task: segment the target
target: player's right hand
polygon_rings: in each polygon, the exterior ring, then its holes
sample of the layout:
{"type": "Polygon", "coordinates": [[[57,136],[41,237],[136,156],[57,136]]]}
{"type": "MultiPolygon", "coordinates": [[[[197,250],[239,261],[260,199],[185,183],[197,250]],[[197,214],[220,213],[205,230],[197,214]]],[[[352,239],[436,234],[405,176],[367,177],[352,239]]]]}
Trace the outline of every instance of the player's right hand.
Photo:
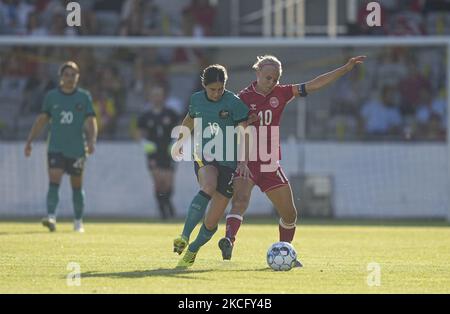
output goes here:
{"type": "Polygon", "coordinates": [[[25,146],[24,153],[26,157],[29,157],[31,154],[32,150],[32,146],[30,142],[27,142],[25,146]]]}
{"type": "Polygon", "coordinates": [[[248,125],[250,125],[257,121],[259,119],[258,116],[254,113],[253,113],[249,115],[247,122],[248,125]]]}
{"type": "Polygon", "coordinates": [[[94,153],[95,149],[95,144],[93,143],[88,143],[87,148],[87,152],[90,156],[91,155],[94,153]]]}

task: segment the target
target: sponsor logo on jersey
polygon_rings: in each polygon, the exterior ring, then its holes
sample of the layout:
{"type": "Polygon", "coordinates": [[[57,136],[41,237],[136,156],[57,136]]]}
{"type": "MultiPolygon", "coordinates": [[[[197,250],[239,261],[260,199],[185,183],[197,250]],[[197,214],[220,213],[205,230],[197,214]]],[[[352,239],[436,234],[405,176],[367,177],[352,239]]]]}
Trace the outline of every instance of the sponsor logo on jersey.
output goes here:
{"type": "Polygon", "coordinates": [[[229,111],[225,110],[221,110],[219,113],[219,117],[222,119],[225,119],[229,117],[229,111]]]}
{"type": "Polygon", "coordinates": [[[279,101],[277,97],[271,97],[269,101],[271,107],[273,108],[277,108],[279,105],[279,101]]]}
{"type": "Polygon", "coordinates": [[[256,110],[256,104],[250,104],[251,111],[252,110],[256,110]]]}

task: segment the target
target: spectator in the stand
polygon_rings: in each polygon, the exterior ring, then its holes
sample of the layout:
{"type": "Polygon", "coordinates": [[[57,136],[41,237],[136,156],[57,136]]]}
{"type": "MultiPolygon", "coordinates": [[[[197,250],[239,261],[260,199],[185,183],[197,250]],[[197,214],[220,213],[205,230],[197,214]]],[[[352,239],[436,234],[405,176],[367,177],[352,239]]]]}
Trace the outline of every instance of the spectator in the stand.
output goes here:
{"type": "MultiPolygon", "coordinates": [[[[96,0],[94,4],[93,5],[93,9],[96,11],[111,11],[119,14],[121,11],[124,0],[96,0]]],[[[90,1],[92,0],[87,0],[90,1]]]]}
{"type": "Polygon", "coordinates": [[[439,96],[434,99],[429,91],[425,90],[422,90],[421,97],[421,102],[417,109],[415,117],[417,124],[416,128],[417,138],[421,140],[445,140],[446,132],[446,124],[447,124],[445,111],[446,101],[439,96]]]}
{"type": "Polygon", "coordinates": [[[426,139],[429,134],[429,128],[431,124],[431,118],[433,114],[432,107],[432,97],[431,93],[427,90],[422,90],[420,93],[420,97],[419,102],[416,109],[415,116],[415,120],[416,124],[414,127],[414,133],[416,138],[421,139],[426,139]]]}
{"type": "Polygon", "coordinates": [[[39,14],[37,12],[33,12],[28,16],[27,29],[27,34],[33,36],[44,36],[48,35],[48,30],[44,27],[42,25],[39,18],[39,14]]]}
{"type": "Polygon", "coordinates": [[[147,84],[149,80],[156,82],[161,85],[166,85],[168,82],[168,70],[166,62],[163,58],[161,54],[159,49],[152,47],[150,48],[146,48],[142,50],[135,56],[134,61],[134,76],[132,84],[132,89],[134,92],[142,94],[144,92],[144,88],[147,84]]]}
{"type": "Polygon", "coordinates": [[[447,92],[448,92],[445,87],[442,87],[439,91],[438,95],[433,99],[432,105],[432,109],[433,113],[437,115],[439,118],[442,131],[444,133],[448,126],[447,111],[447,92]]]}
{"type": "Polygon", "coordinates": [[[364,129],[364,133],[370,138],[378,138],[381,136],[392,136],[399,137],[401,133],[402,117],[399,110],[394,103],[395,93],[396,91],[394,87],[390,86],[385,86],[382,90],[380,98],[373,97],[362,106],[361,111],[362,125],[364,129]]]}
{"type": "Polygon", "coordinates": [[[214,34],[214,23],[216,15],[216,11],[215,7],[211,6],[208,0],[191,0],[191,3],[183,9],[183,15],[187,18],[191,18],[193,25],[193,35],[199,37],[206,36],[210,36],[214,34]]]}
{"type": "Polygon", "coordinates": [[[380,55],[378,61],[379,65],[376,69],[376,82],[378,82],[378,86],[375,87],[379,89],[383,87],[382,85],[396,86],[402,79],[406,77],[408,73],[405,63],[407,48],[399,47],[393,48],[384,48],[384,51],[380,55]]]}
{"type": "Polygon", "coordinates": [[[114,98],[108,95],[108,93],[97,86],[92,89],[92,93],[93,107],[97,118],[98,132],[100,137],[108,136],[112,136],[114,134],[116,123],[116,108],[114,98]]]}
{"type": "MultiPolygon", "coordinates": [[[[202,49],[187,47],[176,47],[174,50],[171,62],[177,64],[187,64],[197,62],[198,59],[202,57],[203,53],[202,49]]],[[[189,37],[200,37],[204,35],[201,27],[195,26],[193,17],[191,12],[185,10],[182,14],[182,18],[181,35],[189,37]]],[[[203,88],[200,84],[200,89],[203,88]]]]}
{"type": "Polygon", "coordinates": [[[99,35],[98,32],[98,27],[95,13],[92,9],[88,7],[82,6],[83,13],[81,15],[81,25],[83,26],[78,28],[79,34],[84,36],[99,35]]]}
{"type": "Polygon", "coordinates": [[[23,114],[38,113],[40,110],[45,96],[48,91],[56,87],[56,83],[52,79],[48,72],[45,64],[39,64],[36,69],[28,79],[24,89],[24,100],[22,105],[21,112],[23,114]]]}
{"type": "Polygon", "coordinates": [[[399,90],[401,94],[402,102],[401,108],[400,108],[403,115],[408,115],[414,113],[415,109],[421,100],[421,96],[422,92],[429,93],[430,89],[430,83],[425,77],[419,70],[417,65],[417,61],[412,58],[409,59],[407,68],[408,70],[407,74],[399,83],[399,90]]]}
{"type": "Polygon", "coordinates": [[[28,15],[34,10],[33,6],[26,1],[22,0],[2,0],[0,4],[0,21],[4,21],[0,25],[3,29],[2,33],[13,35],[23,35],[27,33],[27,27],[28,15]]]}
{"type": "Polygon", "coordinates": [[[425,3],[423,7],[423,10],[427,13],[431,11],[443,11],[450,12],[450,0],[442,0],[438,1],[434,0],[425,0],[425,3]]]}
{"type": "Polygon", "coordinates": [[[119,32],[121,36],[157,36],[162,35],[163,29],[163,21],[165,17],[160,8],[151,0],[127,0],[123,3],[121,15],[121,24],[119,32]]]}
{"type": "Polygon", "coordinates": [[[0,95],[5,96],[11,98],[21,98],[29,73],[26,68],[26,62],[23,57],[23,50],[20,48],[14,48],[4,59],[1,64],[3,73],[1,78],[0,85],[0,95]]]}
{"type": "Polygon", "coordinates": [[[399,12],[391,17],[389,24],[388,31],[388,35],[401,36],[415,35],[417,36],[425,34],[425,29],[423,17],[420,12],[415,12],[409,9],[399,12]]]}
{"type": "Polygon", "coordinates": [[[144,89],[144,79],[145,81],[144,74],[144,58],[141,56],[137,56],[134,60],[133,72],[134,76],[132,81],[131,84],[131,90],[136,93],[142,93],[144,89]]]}
{"type": "Polygon", "coordinates": [[[99,84],[99,88],[103,91],[107,93],[108,95],[114,99],[115,106],[118,113],[122,113],[124,109],[125,90],[117,68],[111,65],[105,65],[100,68],[98,74],[99,84]]]}
{"type": "Polygon", "coordinates": [[[332,100],[333,105],[331,109],[332,118],[328,121],[328,127],[332,135],[341,140],[355,135],[357,131],[359,110],[359,106],[364,100],[369,91],[368,81],[365,77],[363,68],[359,67],[349,73],[336,82],[332,89],[332,100]]]}
{"type": "Polygon", "coordinates": [[[61,13],[56,13],[53,15],[52,22],[50,28],[50,35],[55,36],[76,36],[77,34],[77,29],[74,27],[70,27],[67,25],[66,18],[65,14],[61,13]]]}

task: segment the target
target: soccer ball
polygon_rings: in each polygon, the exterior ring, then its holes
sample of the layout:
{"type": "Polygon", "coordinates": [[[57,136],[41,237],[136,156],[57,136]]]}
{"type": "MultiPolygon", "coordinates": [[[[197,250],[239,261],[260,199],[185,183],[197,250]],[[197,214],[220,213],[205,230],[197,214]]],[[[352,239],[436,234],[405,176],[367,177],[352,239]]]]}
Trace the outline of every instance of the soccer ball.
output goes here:
{"type": "Polygon", "coordinates": [[[267,263],[273,270],[278,271],[287,271],[291,269],[294,265],[297,258],[297,254],[294,247],[290,243],[286,242],[276,242],[268,249],[267,254],[267,263]]]}

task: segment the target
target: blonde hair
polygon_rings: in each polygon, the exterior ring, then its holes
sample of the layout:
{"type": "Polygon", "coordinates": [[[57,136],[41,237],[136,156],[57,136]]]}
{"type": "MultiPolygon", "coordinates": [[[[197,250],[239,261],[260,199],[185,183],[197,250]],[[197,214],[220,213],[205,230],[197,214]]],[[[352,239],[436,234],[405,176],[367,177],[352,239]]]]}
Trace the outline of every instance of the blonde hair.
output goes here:
{"type": "Polygon", "coordinates": [[[282,71],[282,65],[280,61],[275,56],[271,55],[266,55],[262,56],[259,56],[258,55],[257,60],[252,67],[253,69],[257,71],[263,69],[261,68],[267,65],[268,65],[276,67],[279,71],[281,77],[282,71]]]}

